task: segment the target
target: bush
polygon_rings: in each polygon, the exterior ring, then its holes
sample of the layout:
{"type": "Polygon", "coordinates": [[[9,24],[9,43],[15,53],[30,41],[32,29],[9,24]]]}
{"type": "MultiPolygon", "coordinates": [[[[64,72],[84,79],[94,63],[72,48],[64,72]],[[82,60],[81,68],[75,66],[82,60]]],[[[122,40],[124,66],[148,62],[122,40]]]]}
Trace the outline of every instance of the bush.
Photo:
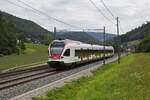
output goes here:
{"type": "Polygon", "coordinates": [[[145,36],[145,37],[137,46],[135,51],[138,52],[150,52],[150,35],[149,35],[145,36]]]}
{"type": "Polygon", "coordinates": [[[0,57],[3,57],[5,55],[1,54],[0,53],[0,57]]]}

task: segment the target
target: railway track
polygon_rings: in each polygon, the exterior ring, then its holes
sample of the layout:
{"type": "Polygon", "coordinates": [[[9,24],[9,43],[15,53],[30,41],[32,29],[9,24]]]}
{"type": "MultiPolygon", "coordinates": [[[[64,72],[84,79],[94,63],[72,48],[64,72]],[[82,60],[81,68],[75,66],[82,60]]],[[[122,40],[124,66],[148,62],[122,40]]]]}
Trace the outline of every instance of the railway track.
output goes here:
{"type": "Polygon", "coordinates": [[[20,70],[12,71],[8,72],[0,73],[0,90],[2,90],[13,87],[19,85],[27,83],[31,81],[46,77],[52,75],[56,74],[62,71],[56,71],[55,69],[51,69],[47,66],[45,65],[43,66],[36,67],[30,68],[28,68],[20,70]]]}
{"type": "Polygon", "coordinates": [[[46,72],[35,74],[22,77],[17,78],[4,81],[1,81],[0,84],[0,90],[6,89],[11,87],[19,85],[24,84],[31,81],[46,77],[52,75],[62,72],[60,71],[53,70],[53,71],[46,72]]]}
{"type": "MultiPolygon", "coordinates": [[[[66,71],[64,70],[58,71],[54,69],[49,69],[51,68],[45,65],[43,66],[33,68],[29,68],[20,70],[12,71],[10,72],[0,73],[0,90],[8,89],[9,88],[23,84],[25,84],[32,81],[42,78],[52,75],[60,73],[66,71]]],[[[80,67],[91,63],[86,63],[88,64],[82,64],[77,66],[73,68],[72,69],[76,68],[76,67],[80,67]]],[[[69,70],[71,70],[70,68],[69,70]]]]}
{"type": "MultiPolygon", "coordinates": [[[[52,75],[60,73],[66,71],[64,70],[58,71],[54,69],[49,69],[51,68],[46,65],[42,65],[44,66],[34,67],[36,68],[30,68],[19,70],[9,72],[1,73],[0,74],[0,90],[2,90],[16,86],[23,84],[25,84],[34,80],[35,80],[46,77],[52,75]]],[[[91,64],[93,63],[93,65],[95,65],[102,62],[97,61],[99,62],[96,61],[94,62],[92,62],[89,63],[76,66],[75,68],[77,67],[81,67],[85,65],[91,64]]]]}
{"type": "Polygon", "coordinates": [[[3,78],[11,76],[15,76],[15,75],[27,73],[40,70],[48,69],[49,67],[46,65],[41,65],[41,66],[29,68],[22,69],[11,71],[5,72],[1,72],[0,75],[0,79],[3,78]]]}

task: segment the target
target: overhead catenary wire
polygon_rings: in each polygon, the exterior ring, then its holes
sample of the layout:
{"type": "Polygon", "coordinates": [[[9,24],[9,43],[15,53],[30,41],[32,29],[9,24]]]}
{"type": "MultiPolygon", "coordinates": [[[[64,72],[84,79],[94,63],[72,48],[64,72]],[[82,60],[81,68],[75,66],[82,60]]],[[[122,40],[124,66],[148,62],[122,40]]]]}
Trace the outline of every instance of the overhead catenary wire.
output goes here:
{"type": "Polygon", "coordinates": [[[116,24],[112,21],[106,16],[105,15],[99,7],[97,7],[97,5],[91,0],[89,0],[90,2],[98,11],[106,20],[113,24],[116,24]]]}
{"type": "MultiPolygon", "coordinates": [[[[107,6],[104,1],[105,0],[101,0],[101,2],[105,8],[116,21],[116,18],[114,14],[112,12],[107,6]]],[[[121,32],[124,33],[124,31],[121,25],[120,21],[119,20],[120,26],[121,27],[119,27],[121,32]]]]}
{"type": "MultiPolygon", "coordinates": [[[[30,9],[17,4],[8,0],[6,0],[7,2],[11,4],[16,6],[17,7],[25,9],[31,11],[35,14],[41,16],[41,14],[40,14],[35,11],[30,9]]],[[[51,25],[51,27],[52,27],[52,26],[51,25]]]]}
{"type": "Polygon", "coordinates": [[[39,13],[48,17],[49,18],[61,23],[71,27],[75,29],[81,29],[83,28],[73,25],[70,24],[60,20],[57,18],[51,16],[35,8],[34,8],[28,4],[20,0],[16,0],[19,2],[23,4],[33,10],[39,13]]]}
{"type": "MultiPolygon", "coordinates": [[[[35,10],[30,8],[27,8],[18,4],[15,3],[8,0],[6,0],[7,2],[20,8],[21,8],[32,11],[34,13],[40,16],[43,16],[43,14],[39,13],[35,10]]],[[[79,28],[81,29],[79,30],[85,30],[83,29],[79,28]]],[[[51,27],[52,27],[52,26],[51,25],[51,27]]]]}
{"type": "MultiPolygon", "coordinates": [[[[101,1],[103,5],[113,18],[116,19],[115,15],[112,13],[112,12],[107,6],[104,1],[105,0],[101,0],[101,1]]],[[[120,26],[120,30],[123,34],[124,32],[124,31],[121,25],[120,21],[119,20],[120,26]]]]}
{"type": "MultiPolygon", "coordinates": [[[[47,14],[35,8],[34,8],[26,3],[20,0],[15,0],[23,4],[29,8],[27,8],[22,6],[18,4],[15,4],[15,3],[8,0],[5,0],[12,4],[21,8],[28,9],[28,10],[32,10],[33,13],[34,11],[34,13],[39,15],[42,16],[44,16],[42,15],[49,17],[47,18],[52,19],[56,21],[71,27],[77,29],[83,30],[83,28],[76,26],[70,24],[62,21],[47,14]]],[[[107,19],[107,15],[106,17],[103,12],[102,13],[101,9],[98,8],[95,3],[91,0],[89,0],[97,9],[105,18],[106,19],[109,21],[114,24],[108,17],[107,19]]]]}
{"type": "Polygon", "coordinates": [[[18,7],[26,9],[25,8],[25,7],[15,4],[15,3],[8,0],[6,0],[7,2],[14,5],[18,7]]]}
{"type": "Polygon", "coordinates": [[[105,0],[100,0],[103,5],[113,18],[116,19],[116,17],[115,16],[107,6],[104,1],[105,0]]]}
{"type": "MultiPolygon", "coordinates": [[[[38,12],[34,10],[20,5],[15,3],[8,0],[6,0],[7,2],[20,8],[26,9],[31,11],[36,14],[40,16],[43,16],[43,14],[39,13],[38,12]]],[[[56,27],[52,26],[50,26],[54,28],[56,27]]],[[[54,35],[55,35],[55,34],[54,33],[54,35]]]]}
{"type": "MultiPolygon", "coordinates": [[[[79,27],[73,26],[74,25],[69,24],[48,15],[41,11],[40,11],[34,8],[29,5],[19,0],[15,0],[25,5],[26,6],[29,7],[29,8],[28,8],[21,6],[19,4],[16,4],[8,0],[5,0],[11,4],[15,5],[16,6],[24,9],[32,10],[32,12],[34,12],[35,14],[42,16],[44,15],[44,16],[47,16],[48,18],[50,18],[58,22],[64,23],[63,24],[67,25],[73,28],[80,29],[80,30],[85,30],[79,27]],[[30,9],[29,9],[30,8],[30,9]]],[[[85,33],[87,33],[86,31],[85,33]]]]}
{"type": "MultiPolygon", "coordinates": [[[[22,6],[15,3],[8,0],[4,0],[11,4],[16,6],[17,7],[18,7],[29,10],[28,8],[22,6]]],[[[34,11],[31,11],[34,13],[41,16],[41,15],[34,11]]]]}
{"type": "MultiPolygon", "coordinates": [[[[68,23],[62,21],[47,14],[35,8],[34,8],[26,3],[20,0],[16,0],[19,2],[23,4],[28,7],[29,7],[29,8],[27,8],[14,3],[15,2],[12,2],[8,0],[6,0],[8,3],[9,1],[9,3],[24,9],[29,9],[30,7],[30,10],[31,8],[33,13],[34,11],[34,13],[39,15],[42,16],[40,15],[44,16],[43,15],[48,17],[49,18],[61,23],[76,29],[84,30],[80,27],[76,26],[75,26],[68,23]],[[39,13],[37,13],[37,12],[38,12],[39,13]]],[[[101,13],[107,20],[111,21],[112,20],[110,20],[101,12],[101,13]]],[[[102,11],[94,4],[95,3],[91,1],[95,6],[96,7],[100,10],[99,11],[102,11]]],[[[114,22],[112,22],[112,23],[113,23],[114,22]]]]}

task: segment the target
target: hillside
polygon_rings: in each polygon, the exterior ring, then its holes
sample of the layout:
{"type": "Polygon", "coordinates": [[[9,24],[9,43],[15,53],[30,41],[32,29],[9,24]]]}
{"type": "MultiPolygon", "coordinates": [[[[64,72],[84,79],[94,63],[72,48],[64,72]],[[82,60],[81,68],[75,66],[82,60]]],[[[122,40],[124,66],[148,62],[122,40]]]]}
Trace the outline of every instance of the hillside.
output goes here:
{"type": "MultiPolygon", "coordinates": [[[[102,42],[103,38],[103,33],[101,32],[85,32],[87,33],[91,36],[98,40],[101,40],[102,42]]],[[[115,34],[106,33],[106,38],[107,40],[116,36],[115,34]]],[[[62,35],[68,32],[64,30],[65,31],[59,31],[58,34],[62,35]]],[[[75,32],[75,31],[74,30],[74,32],[75,32]]],[[[78,30],[78,32],[79,32],[79,31],[78,30]]]]}
{"type": "Polygon", "coordinates": [[[68,39],[75,40],[87,43],[92,43],[99,44],[100,42],[96,39],[88,34],[84,32],[70,32],[62,34],[63,37],[68,39]]]}
{"type": "Polygon", "coordinates": [[[43,28],[37,24],[32,21],[20,18],[17,17],[4,12],[0,11],[0,15],[1,14],[9,21],[14,24],[16,33],[23,33],[28,37],[29,37],[34,40],[43,40],[46,33],[52,33],[47,30],[43,28]]]}
{"type": "MultiPolygon", "coordinates": [[[[14,24],[15,32],[18,33],[24,33],[25,35],[33,40],[44,40],[44,38],[47,33],[52,35],[52,32],[50,32],[39,25],[32,21],[20,18],[17,17],[4,12],[0,11],[0,15],[1,14],[9,21],[14,24]]],[[[69,39],[76,40],[88,43],[99,43],[98,40],[97,40],[93,37],[91,36],[86,33],[83,34],[77,33],[72,32],[71,34],[67,33],[62,35],[57,33],[57,39],[60,38],[65,38],[69,39]]]]}
{"type": "Polygon", "coordinates": [[[144,36],[148,35],[149,33],[150,35],[150,22],[146,22],[148,23],[141,25],[143,26],[139,26],[139,27],[132,30],[123,35],[121,35],[121,43],[127,42],[135,40],[140,40],[144,38],[144,36]]]}
{"type": "MultiPolygon", "coordinates": [[[[102,32],[87,32],[88,34],[94,37],[99,40],[103,40],[103,36],[104,36],[102,32]]],[[[115,34],[106,33],[105,36],[106,36],[106,40],[107,40],[116,36],[115,34]]]]}

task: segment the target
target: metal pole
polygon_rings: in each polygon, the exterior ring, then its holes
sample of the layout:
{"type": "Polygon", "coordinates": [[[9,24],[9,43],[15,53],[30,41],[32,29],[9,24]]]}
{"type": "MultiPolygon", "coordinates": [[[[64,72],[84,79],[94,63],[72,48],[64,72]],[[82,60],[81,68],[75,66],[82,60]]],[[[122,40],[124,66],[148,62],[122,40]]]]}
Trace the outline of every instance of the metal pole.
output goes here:
{"type": "Polygon", "coordinates": [[[56,27],[54,27],[54,41],[56,38],[56,27]]]}
{"type": "Polygon", "coordinates": [[[105,66],[105,25],[104,27],[104,38],[103,42],[104,48],[104,52],[103,63],[105,66]]]}
{"type": "Polygon", "coordinates": [[[119,17],[117,17],[117,46],[118,58],[118,64],[120,64],[120,45],[119,32],[119,17]]]}

